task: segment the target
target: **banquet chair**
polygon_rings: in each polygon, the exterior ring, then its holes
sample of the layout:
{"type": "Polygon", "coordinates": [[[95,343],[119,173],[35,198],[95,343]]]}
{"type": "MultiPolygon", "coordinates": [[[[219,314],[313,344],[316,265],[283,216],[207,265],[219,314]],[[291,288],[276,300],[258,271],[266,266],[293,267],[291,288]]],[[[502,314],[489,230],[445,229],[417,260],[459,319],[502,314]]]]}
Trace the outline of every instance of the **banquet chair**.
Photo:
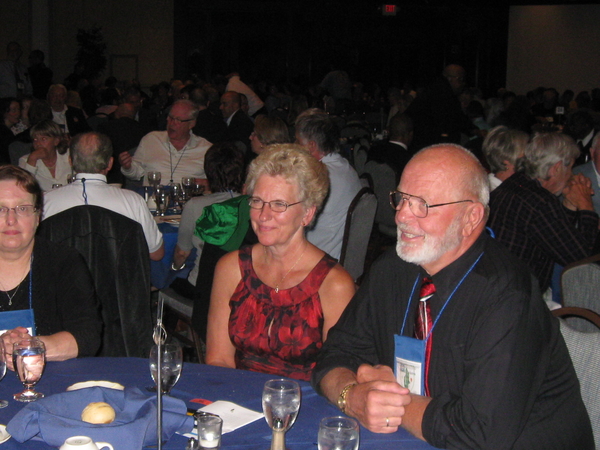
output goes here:
{"type": "Polygon", "coordinates": [[[172,287],[167,287],[159,290],[159,302],[162,298],[165,317],[172,315],[176,320],[174,324],[166,319],[163,323],[168,334],[172,336],[185,345],[193,349],[196,358],[198,363],[204,363],[204,356],[205,346],[204,342],[199,336],[192,322],[192,317],[194,300],[177,293],[172,287]],[[180,328],[185,327],[185,334],[180,328]]]}
{"type": "Polygon", "coordinates": [[[362,187],[368,187],[371,189],[373,189],[374,182],[370,174],[366,172],[359,176],[359,180],[361,184],[362,187]]]}
{"type": "Polygon", "coordinates": [[[92,275],[104,325],[102,343],[98,356],[133,356],[147,358],[152,344],[152,333],[153,327],[150,291],[150,268],[149,251],[141,225],[137,222],[122,215],[98,206],[83,205],[71,208],[43,220],[38,229],[38,234],[54,242],[74,247],[82,254],[92,275]]]}
{"type": "Polygon", "coordinates": [[[375,216],[377,205],[377,200],[372,190],[367,187],[363,187],[357,194],[349,206],[347,214],[340,258],[339,262],[349,273],[355,282],[358,282],[364,271],[364,264],[375,216]]]}
{"type": "Polygon", "coordinates": [[[600,315],[582,308],[571,307],[554,310],[553,314],[558,317],[571,316],[575,315],[589,321],[595,331],[591,332],[582,332],[573,328],[563,320],[560,320],[560,329],[570,354],[580,385],[581,396],[589,415],[596,444],[596,449],[600,449],[600,383],[598,383],[598,375],[600,371],[600,329],[600,315]]]}
{"type": "Polygon", "coordinates": [[[375,223],[379,232],[385,235],[393,238],[397,238],[397,227],[395,221],[395,210],[390,207],[389,198],[390,192],[396,190],[396,173],[388,164],[376,162],[372,160],[365,165],[365,173],[369,174],[373,182],[373,190],[377,199],[377,209],[375,217],[375,223]]]}
{"type": "MultiPolygon", "coordinates": [[[[598,254],[573,263],[565,267],[561,276],[562,302],[563,306],[568,307],[573,306],[590,309],[600,314],[600,254],[598,254]]],[[[580,331],[594,331],[593,327],[589,322],[583,321],[577,318],[566,319],[570,326],[580,331]]]]}
{"type": "Polygon", "coordinates": [[[362,175],[365,171],[365,166],[367,162],[368,156],[368,147],[358,142],[354,145],[352,154],[353,156],[353,161],[354,167],[358,175],[362,175]]]}

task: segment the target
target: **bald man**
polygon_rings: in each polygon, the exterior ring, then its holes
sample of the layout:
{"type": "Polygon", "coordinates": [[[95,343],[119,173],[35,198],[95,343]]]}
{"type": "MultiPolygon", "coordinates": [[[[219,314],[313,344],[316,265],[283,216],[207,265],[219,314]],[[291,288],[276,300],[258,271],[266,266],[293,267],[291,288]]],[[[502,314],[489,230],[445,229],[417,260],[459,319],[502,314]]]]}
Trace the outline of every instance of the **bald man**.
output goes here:
{"type": "Polygon", "coordinates": [[[424,149],[413,157],[404,170],[397,191],[390,196],[395,207],[398,236],[396,251],[389,251],[374,263],[368,276],[338,322],[330,331],[313,373],[313,385],[345,413],[356,418],[372,432],[392,433],[401,427],[438,448],[519,449],[594,449],[590,422],[581,398],[578,381],[556,319],[552,317],[542,300],[537,283],[523,264],[484,232],[488,209],[489,185],[486,172],[471,153],[459,146],[445,144],[424,149]]]}

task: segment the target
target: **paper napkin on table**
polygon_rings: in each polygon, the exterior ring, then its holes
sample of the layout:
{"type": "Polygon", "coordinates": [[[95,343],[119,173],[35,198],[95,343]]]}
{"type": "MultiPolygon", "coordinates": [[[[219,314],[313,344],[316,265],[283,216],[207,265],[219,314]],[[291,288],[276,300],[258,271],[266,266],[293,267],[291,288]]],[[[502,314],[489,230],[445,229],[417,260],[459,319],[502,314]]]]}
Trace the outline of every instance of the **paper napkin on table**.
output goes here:
{"type": "MultiPolygon", "coordinates": [[[[222,433],[224,434],[228,433],[264,417],[263,413],[257,412],[243,407],[234,403],[226,401],[215,401],[209,405],[199,409],[199,411],[215,414],[221,417],[223,421],[222,433]]],[[[183,434],[187,437],[197,437],[197,430],[195,427],[191,434],[183,434]]]]}

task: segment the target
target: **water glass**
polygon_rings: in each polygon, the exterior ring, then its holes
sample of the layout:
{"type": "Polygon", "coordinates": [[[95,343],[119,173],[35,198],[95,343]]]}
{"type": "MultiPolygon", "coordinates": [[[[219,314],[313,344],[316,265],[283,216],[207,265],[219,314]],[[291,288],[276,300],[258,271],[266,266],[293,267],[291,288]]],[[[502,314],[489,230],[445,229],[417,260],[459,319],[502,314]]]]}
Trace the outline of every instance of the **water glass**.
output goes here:
{"type": "MultiPolygon", "coordinates": [[[[4,377],[6,373],[7,369],[7,364],[6,360],[7,356],[5,349],[4,343],[2,339],[0,339],[0,379],[1,381],[4,377]]],[[[0,409],[5,407],[8,406],[8,401],[4,400],[0,400],[0,409]]]]}
{"type": "MultiPolygon", "coordinates": [[[[173,341],[172,343],[166,343],[162,345],[162,359],[161,363],[162,367],[161,374],[162,372],[162,390],[164,394],[168,394],[172,388],[177,382],[180,376],[183,362],[183,355],[181,346],[177,342],[173,341]]],[[[151,350],[149,359],[150,363],[150,369],[152,378],[156,384],[157,383],[158,353],[158,346],[154,345],[151,350]]]]}
{"type": "Polygon", "coordinates": [[[35,391],[34,387],[41,378],[44,371],[45,365],[46,350],[43,342],[38,337],[28,337],[20,340],[14,343],[12,354],[14,368],[21,382],[23,383],[25,390],[13,396],[15,400],[23,402],[30,402],[44,397],[44,394],[35,391]]]}
{"type": "Polygon", "coordinates": [[[149,171],[147,174],[148,182],[151,186],[155,187],[159,185],[162,177],[161,172],[153,171],[149,171]]]}
{"type": "Polygon", "coordinates": [[[335,417],[327,417],[321,420],[318,435],[318,450],[358,450],[359,446],[359,426],[357,421],[347,417],[337,416],[335,417]]]}
{"type": "Polygon", "coordinates": [[[197,424],[199,448],[204,449],[209,449],[218,450],[220,446],[223,422],[221,416],[199,412],[194,414],[197,424]]]}
{"type": "Polygon", "coordinates": [[[291,427],[295,421],[300,408],[301,398],[301,391],[298,383],[292,380],[284,379],[274,379],[266,382],[263,389],[262,400],[263,411],[267,422],[273,431],[271,445],[271,450],[285,450],[285,434],[291,427]]]}

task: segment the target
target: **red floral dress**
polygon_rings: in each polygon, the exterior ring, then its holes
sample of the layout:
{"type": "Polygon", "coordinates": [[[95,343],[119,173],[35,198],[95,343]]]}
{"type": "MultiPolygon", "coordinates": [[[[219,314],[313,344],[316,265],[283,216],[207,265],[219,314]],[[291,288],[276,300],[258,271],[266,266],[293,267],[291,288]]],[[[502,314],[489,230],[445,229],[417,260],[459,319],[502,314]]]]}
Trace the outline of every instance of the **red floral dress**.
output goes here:
{"type": "Polygon", "coordinates": [[[328,273],[338,262],[326,253],[305,279],[297,285],[289,289],[280,289],[278,293],[272,288],[264,284],[255,273],[252,263],[252,246],[247,246],[239,250],[239,261],[242,277],[230,301],[231,313],[229,323],[229,334],[232,342],[236,349],[235,359],[237,368],[267,373],[304,380],[309,380],[318,353],[322,346],[323,314],[318,290],[328,273]]]}

